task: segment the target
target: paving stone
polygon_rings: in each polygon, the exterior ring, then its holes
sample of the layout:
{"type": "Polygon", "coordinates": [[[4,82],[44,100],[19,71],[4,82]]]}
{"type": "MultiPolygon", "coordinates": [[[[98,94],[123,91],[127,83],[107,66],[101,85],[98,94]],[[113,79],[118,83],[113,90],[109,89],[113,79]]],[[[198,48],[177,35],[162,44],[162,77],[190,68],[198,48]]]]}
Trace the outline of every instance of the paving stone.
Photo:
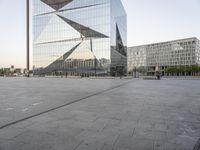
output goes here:
{"type": "Polygon", "coordinates": [[[0,139],[0,150],[21,150],[21,147],[25,146],[24,145],[24,143],[22,142],[17,141],[13,140],[4,139],[0,139]]]}
{"type": "MultiPolygon", "coordinates": [[[[199,138],[200,132],[200,98],[200,91],[199,93],[200,84],[196,81],[190,80],[186,81],[182,80],[164,80],[158,81],[130,80],[128,84],[100,94],[90,97],[81,101],[41,115],[29,119],[0,130],[0,150],[85,150],[143,150],[192,150],[199,138]]],[[[37,79],[12,78],[4,80],[0,79],[0,100],[1,104],[0,109],[0,126],[5,124],[49,109],[69,102],[101,91],[127,82],[127,80],[101,80],[81,79],[77,80],[65,79],[49,79],[41,78],[37,79]],[[22,112],[22,108],[28,108],[27,112],[22,112]],[[13,108],[6,110],[4,108],[13,108]]]]}

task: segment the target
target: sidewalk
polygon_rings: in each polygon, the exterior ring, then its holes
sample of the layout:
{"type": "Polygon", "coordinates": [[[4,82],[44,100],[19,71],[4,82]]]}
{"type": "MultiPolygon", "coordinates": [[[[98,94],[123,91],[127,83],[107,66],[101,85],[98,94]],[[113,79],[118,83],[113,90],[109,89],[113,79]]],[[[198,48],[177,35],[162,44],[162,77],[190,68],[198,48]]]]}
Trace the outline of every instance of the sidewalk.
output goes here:
{"type": "MultiPolygon", "coordinates": [[[[81,84],[89,84],[90,80],[102,88],[95,88],[99,93],[74,103],[31,118],[9,126],[0,130],[0,150],[176,150],[193,150],[200,136],[200,95],[199,91],[200,85],[197,81],[162,80],[158,82],[149,80],[132,80],[124,82],[120,80],[109,80],[115,86],[110,86],[109,90],[101,92],[103,86],[102,82],[107,85],[108,80],[94,80],[87,79],[82,82],[79,80],[72,81],[81,87],[85,87],[81,84]]],[[[44,79],[43,84],[47,82],[54,85],[51,90],[55,90],[55,94],[60,95],[54,88],[58,87],[62,89],[70,81],[62,79],[63,84],[55,85],[60,79],[56,79],[53,81],[44,79]]],[[[67,96],[69,93],[62,93],[67,96]]],[[[46,108],[40,107],[43,111],[46,108]]],[[[0,117],[4,117],[1,112],[0,117]]],[[[76,85],[71,84],[72,88],[76,85]]],[[[89,87],[88,92],[92,89],[89,87]]]]}

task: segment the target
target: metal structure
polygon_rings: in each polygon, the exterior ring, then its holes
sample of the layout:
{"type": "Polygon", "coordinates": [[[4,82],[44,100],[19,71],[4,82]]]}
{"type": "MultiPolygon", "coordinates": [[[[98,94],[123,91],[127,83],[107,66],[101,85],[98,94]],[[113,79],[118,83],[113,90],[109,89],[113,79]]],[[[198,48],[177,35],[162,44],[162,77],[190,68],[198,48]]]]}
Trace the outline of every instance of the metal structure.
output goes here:
{"type": "Polygon", "coordinates": [[[30,28],[29,30],[30,24],[29,19],[30,21],[29,15],[30,17],[29,10],[29,0],[27,0],[26,3],[26,23],[27,31],[26,29],[27,43],[27,53],[26,51],[27,55],[26,57],[27,61],[26,59],[27,63],[26,61],[27,65],[26,63],[27,67],[26,65],[27,71],[27,77],[29,77],[30,63],[30,34],[29,36],[30,33],[29,32],[30,28]]]}

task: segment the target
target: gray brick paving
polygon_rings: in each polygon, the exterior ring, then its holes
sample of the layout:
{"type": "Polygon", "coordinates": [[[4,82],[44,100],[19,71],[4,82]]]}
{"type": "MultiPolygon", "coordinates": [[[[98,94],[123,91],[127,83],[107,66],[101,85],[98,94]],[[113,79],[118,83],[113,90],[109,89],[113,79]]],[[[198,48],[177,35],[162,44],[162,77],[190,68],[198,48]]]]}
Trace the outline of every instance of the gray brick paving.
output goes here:
{"type": "Polygon", "coordinates": [[[168,80],[155,81],[139,80],[99,79],[56,79],[32,78],[28,79],[20,78],[0,78],[0,126],[10,122],[60,105],[104,90],[128,82],[128,84],[103,93],[98,94],[73,104],[32,118],[5,128],[0,130],[0,150],[193,150],[194,147],[200,136],[200,81],[190,80],[168,80]]]}

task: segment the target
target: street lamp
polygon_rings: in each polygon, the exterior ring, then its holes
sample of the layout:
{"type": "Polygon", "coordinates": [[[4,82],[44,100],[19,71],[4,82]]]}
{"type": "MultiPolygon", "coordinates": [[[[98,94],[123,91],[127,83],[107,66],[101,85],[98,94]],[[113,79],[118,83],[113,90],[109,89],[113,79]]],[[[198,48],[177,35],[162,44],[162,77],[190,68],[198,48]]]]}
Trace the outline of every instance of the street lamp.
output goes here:
{"type": "Polygon", "coordinates": [[[27,30],[26,28],[27,35],[26,33],[27,39],[27,53],[26,51],[27,57],[26,55],[27,59],[26,57],[27,60],[26,61],[27,65],[26,63],[27,67],[26,65],[27,71],[27,77],[29,77],[29,68],[30,70],[29,65],[30,67],[29,61],[30,63],[29,56],[30,58],[29,54],[30,50],[29,47],[30,49],[30,43],[28,42],[30,42],[29,27],[30,27],[29,24],[29,0],[26,0],[26,24],[27,30]]]}
{"type": "Polygon", "coordinates": [[[135,65],[133,68],[134,76],[134,78],[137,78],[137,69],[135,65]]]}

